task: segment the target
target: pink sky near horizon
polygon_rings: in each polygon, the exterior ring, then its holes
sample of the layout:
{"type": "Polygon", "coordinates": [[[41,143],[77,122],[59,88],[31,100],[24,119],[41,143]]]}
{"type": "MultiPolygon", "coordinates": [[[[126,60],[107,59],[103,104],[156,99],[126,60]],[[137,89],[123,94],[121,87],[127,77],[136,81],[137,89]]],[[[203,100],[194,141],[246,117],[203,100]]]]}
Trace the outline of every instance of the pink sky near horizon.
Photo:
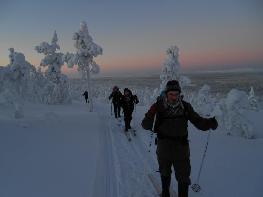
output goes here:
{"type": "MultiPolygon", "coordinates": [[[[229,65],[230,68],[235,68],[236,65],[240,65],[249,64],[252,62],[263,62],[263,57],[261,52],[257,52],[249,51],[248,52],[242,51],[235,51],[206,51],[205,53],[201,52],[194,52],[187,54],[181,54],[179,58],[182,70],[188,70],[201,68],[202,69],[220,69],[219,65],[229,65]]],[[[101,73],[111,73],[118,70],[124,73],[134,73],[134,71],[140,72],[140,70],[144,71],[151,70],[161,70],[162,65],[166,58],[165,53],[153,55],[136,57],[122,57],[110,60],[98,57],[96,61],[101,67],[101,73]]],[[[74,67],[74,69],[68,69],[67,67],[63,67],[63,72],[68,74],[72,72],[75,73],[77,72],[77,67],[74,67]]]]}
{"type": "MultiPolygon", "coordinates": [[[[190,50],[186,51],[180,50],[180,54],[179,59],[181,66],[182,70],[188,70],[201,68],[202,69],[220,69],[220,65],[228,65],[232,68],[231,66],[240,65],[263,62],[263,52],[258,50],[248,50],[246,51],[243,49],[238,50],[236,49],[219,50],[216,49],[212,50],[190,50]]],[[[110,55],[106,53],[93,59],[100,65],[102,75],[104,74],[109,75],[120,72],[128,74],[130,73],[132,74],[137,73],[145,71],[153,70],[157,71],[161,69],[163,63],[167,57],[164,50],[163,52],[150,52],[143,54],[134,54],[119,56],[110,55]]],[[[38,53],[38,56],[32,55],[26,51],[25,55],[27,61],[34,65],[39,65],[43,55],[38,53]]],[[[63,65],[62,70],[63,72],[70,75],[76,75],[77,71],[77,68],[70,69],[63,65]]],[[[0,65],[8,65],[8,56],[0,61],[0,65]]]]}

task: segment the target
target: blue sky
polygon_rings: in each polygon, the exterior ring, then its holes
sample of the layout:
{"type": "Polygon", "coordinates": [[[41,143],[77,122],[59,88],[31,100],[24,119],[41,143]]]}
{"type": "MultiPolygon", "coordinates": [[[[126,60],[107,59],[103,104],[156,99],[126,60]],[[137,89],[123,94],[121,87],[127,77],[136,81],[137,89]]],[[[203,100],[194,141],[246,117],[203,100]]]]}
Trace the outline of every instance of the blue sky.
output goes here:
{"type": "MultiPolygon", "coordinates": [[[[74,52],[72,34],[78,30],[80,21],[87,21],[90,33],[97,44],[101,45],[105,53],[95,59],[101,66],[102,75],[125,74],[158,73],[165,58],[165,50],[171,45],[176,44],[180,49],[180,59],[183,69],[187,70],[249,67],[262,68],[263,62],[263,3],[259,0],[223,0],[219,1],[209,0],[201,0],[197,1],[191,0],[180,1],[174,0],[135,0],[131,1],[125,0],[90,0],[82,1],[78,0],[65,2],[48,0],[42,1],[33,0],[13,1],[0,0],[0,65],[8,65],[8,48],[12,47],[25,54],[28,61],[38,66],[43,55],[34,51],[34,46],[43,41],[50,41],[55,29],[57,32],[62,52],[74,52]]],[[[71,74],[75,72],[67,70],[71,74]]]]}

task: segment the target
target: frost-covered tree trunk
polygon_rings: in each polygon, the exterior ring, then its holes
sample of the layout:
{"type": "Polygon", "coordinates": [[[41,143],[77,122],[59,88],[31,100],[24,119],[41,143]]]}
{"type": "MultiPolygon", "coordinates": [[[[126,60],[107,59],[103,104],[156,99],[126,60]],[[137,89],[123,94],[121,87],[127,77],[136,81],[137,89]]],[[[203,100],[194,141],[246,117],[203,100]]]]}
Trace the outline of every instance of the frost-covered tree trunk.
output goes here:
{"type": "Polygon", "coordinates": [[[93,109],[93,96],[90,95],[92,95],[91,86],[90,72],[88,68],[87,75],[87,81],[88,83],[87,84],[89,96],[89,109],[92,113],[93,109]]]}

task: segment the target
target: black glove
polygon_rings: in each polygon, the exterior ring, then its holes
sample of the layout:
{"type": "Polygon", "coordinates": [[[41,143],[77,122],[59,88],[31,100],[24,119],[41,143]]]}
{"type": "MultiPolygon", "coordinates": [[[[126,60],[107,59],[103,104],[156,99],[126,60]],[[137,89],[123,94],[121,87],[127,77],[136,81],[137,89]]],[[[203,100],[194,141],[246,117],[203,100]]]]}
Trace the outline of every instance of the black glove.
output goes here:
{"type": "Polygon", "coordinates": [[[210,121],[210,128],[213,130],[217,129],[218,125],[218,123],[216,119],[215,118],[215,117],[209,119],[210,121]]]}

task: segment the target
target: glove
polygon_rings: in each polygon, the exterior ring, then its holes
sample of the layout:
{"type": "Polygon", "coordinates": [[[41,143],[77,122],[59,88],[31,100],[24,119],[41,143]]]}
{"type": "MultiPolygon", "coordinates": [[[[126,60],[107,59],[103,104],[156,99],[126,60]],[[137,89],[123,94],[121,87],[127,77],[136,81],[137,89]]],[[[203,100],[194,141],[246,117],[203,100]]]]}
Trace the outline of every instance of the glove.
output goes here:
{"type": "Polygon", "coordinates": [[[210,128],[213,130],[217,129],[218,125],[218,123],[215,117],[209,119],[210,121],[210,128]]]}

